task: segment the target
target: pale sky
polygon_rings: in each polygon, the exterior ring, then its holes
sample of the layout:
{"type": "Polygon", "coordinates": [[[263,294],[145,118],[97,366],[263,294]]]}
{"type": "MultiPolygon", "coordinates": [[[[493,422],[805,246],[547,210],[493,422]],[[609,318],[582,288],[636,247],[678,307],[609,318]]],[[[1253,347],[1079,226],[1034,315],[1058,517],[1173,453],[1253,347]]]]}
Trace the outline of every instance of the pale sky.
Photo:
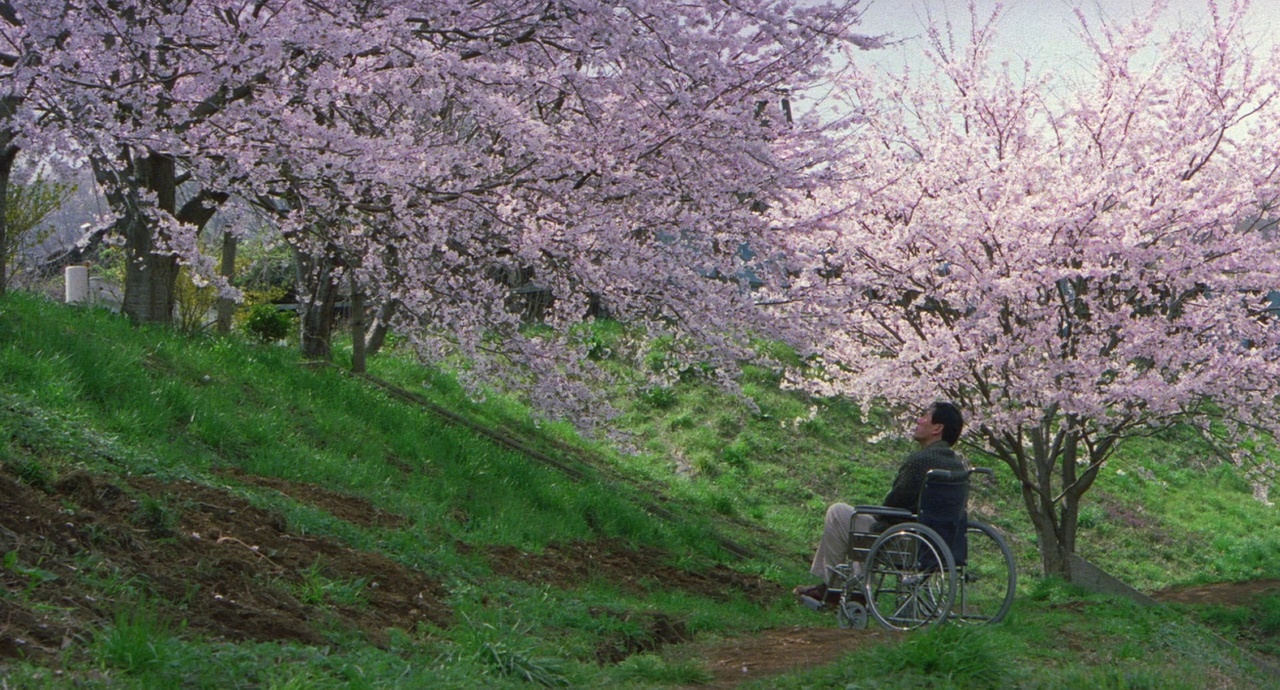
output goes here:
{"type": "MultiPolygon", "coordinates": [[[[1099,17],[1124,22],[1148,10],[1153,4],[1148,0],[1006,0],[1002,4],[991,0],[976,0],[979,16],[986,18],[998,3],[1004,6],[1004,15],[998,26],[999,46],[1009,52],[1001,58],[1020,60],[1028,57],[1039,67],[1068,72],[1072,64],[1077,64],[1083,47],[1074,33],[1079,25],[1073,13],[1073,7],[1081,6],[1094,26],[1099,17]]],[[[902,45],[862,54],[863,59],[893,65],[903,60],[914,61],[923,49],[923,29],[929,12],[937,19],[949,18],[955,29],[957,41],[965,39],[970,23],[967,0],[864,0],[864,11],[859,31],[869,34],[891,33],[906,40],[902,45]]],[[[1254,0],[1248,14],[1250,42],[1260,46],[1272,46],[1280,35],[1280,0],[1254,0]]],[[[1208,26],[1207,0],[1169,0],[1163,21],[1208,26]]],[[[1221,9],[1229,6],[1232,0],[1217,0],[1221,9]]]]}

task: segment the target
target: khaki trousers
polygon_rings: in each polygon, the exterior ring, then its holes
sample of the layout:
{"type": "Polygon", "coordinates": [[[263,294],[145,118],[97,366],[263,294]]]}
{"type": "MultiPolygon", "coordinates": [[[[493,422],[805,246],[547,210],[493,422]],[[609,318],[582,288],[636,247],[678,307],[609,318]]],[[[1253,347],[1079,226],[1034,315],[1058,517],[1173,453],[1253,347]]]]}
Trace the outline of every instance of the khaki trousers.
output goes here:
{"type": "MultiPolygon", "coordinates": [[[[830,586],[836,583],[827,582],[827,578],[831,571],[827,569],[850,560],[850,531],[869,532],[876,521],[873,516],[857,513],[853,507],[844,503],[835,503],[828,507],[825,518],[823,534],[812,563],[810,572],[820,578],[830,586]]],[[[861,563],[854,563],[855,573],[861,574],[861,563]]]]}

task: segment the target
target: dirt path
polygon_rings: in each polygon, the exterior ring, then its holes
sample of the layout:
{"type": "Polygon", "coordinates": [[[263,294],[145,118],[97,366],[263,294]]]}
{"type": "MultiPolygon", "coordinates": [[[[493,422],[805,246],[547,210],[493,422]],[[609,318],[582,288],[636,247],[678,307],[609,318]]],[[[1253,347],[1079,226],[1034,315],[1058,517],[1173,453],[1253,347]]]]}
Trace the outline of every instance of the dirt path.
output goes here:
{"type": "Polygon", "coordinates": [[[1218,604],[1228,606],[1249,606],[1267,596],[1280,593],[1280,579],[1265,579],[1245,582],[1223,583],[1195,586],[1176,587],[1150,594],[1152,598],[1163,603],[1194,604],[1218,604]]]}
{"type": "Polygon", "coordinates": [[[737,687],[741,684],[801,669],[825,665],[851,651],[895,640],[900,634],[881,629],[849,630],[832,627],[818,628],[793,627],[789,628],[764,630],[751,637],[707,644],[692,645],[687,652],[690,657],[701,659],[715,677],[711,684],[696,686],[703,689],[726,690],[737,687]]]}
{"type": "MultiPolygon", "coordinates": [[[[716,678],[712,684],[698,687],[726,690],[747,682],[804,668],[823,665],[846,653],[872,645],[890,642],[901,635],[873,627],[866,630],[845,630],[831,627],[795,628],[766,630],[753,637],[706,645],[694,645],[692,656],[703,659],[716,678]]],[[[1267,596],[1280,594],[1280,578],[1245,582],[1213,584],[1172,588],[1151,594],[1152,598],[1163,603],[1198,604],[1219,604],[1227,606],[1249,606],[1267,596]]]]}

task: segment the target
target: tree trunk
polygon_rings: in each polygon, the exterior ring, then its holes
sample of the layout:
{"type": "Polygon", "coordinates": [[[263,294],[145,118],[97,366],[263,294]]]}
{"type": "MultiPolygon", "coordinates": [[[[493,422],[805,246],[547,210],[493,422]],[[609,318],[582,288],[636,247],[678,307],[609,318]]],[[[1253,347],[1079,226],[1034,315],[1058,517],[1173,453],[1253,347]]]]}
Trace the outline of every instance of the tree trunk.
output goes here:
{"type": "MultiPolygon", "coordinates": [[[[14,238],[10,238],[7,220],[9,199],[9,187],[13,165],[19,150],[15,143],[16,132],[10,129],[0,130],[0,296],[6,293],[9,276],[8,271],[9,247],[14,238]]],[[[22,99],[11,95],[0,99],[0,120],[7,121],[14,117],[22,99]]]]}
{"type": "Polygon", "coordinates": [[[1075,550],[1075,537],[1078,514],[1078,502],[1067,506],[1065,501],[1058,505],[1046,505],[1039,494],[1028,498],[1028,490],[1024,487],[1024,501],[1031,516],[1038,540],[1038,546],[1042,562],[1043,571],[1046,576],[1055,576],[1069,582],[1072,576],[1070,567],[1071,557],[1075,550]]]}
{"type": "MultiPolygon", "coordinates": [[[[155,227],[140,202],[126,205],[120,227],[125,237],[126,268],[123,311],[135,323],[153,323],[172,324],[176,299],[175,286],[179,271],[179,264],[176,256],[158,246],[157,239],[163,239],[159,229],[155,227]]],[[[176,163],[170,155],[148,152],[133,161],[135,180],[139,186],[155,194],[157,210],[173,214],[176,206],[176,163]]]]}
{"type": "Polygon", "coordinates": [[[352,358],[351,369],[353,373],[362,374],[366,372],[366,310],[364,289],[359,284],[355,272],[352,270],[350,277],[350,329],[352,341],[352,358]]]}
{"type": "Polygon", "coordinates": [[[368,329],[368,333],[366,341],[366,356],[372,357],[378,353],[384,345],[390,330],[390,323],[398,306],[397,300],[388,300],[381,304],[374,316],[372,324],[368,329]]]}
{"type": "MultiPolygon", "coordinates": [[[[234,279],[238,244],[236,237],[228,229],[223,236],[221,251],[220,275],[229,283],[234,279]]],[[[233,299],[219,296],[216,306],[216,333],[230,333],[235,306],[233,299]]]]}
{"type": "Polygon", "coordinates": [[[9,276],[8,271],[9,249],[11,240],[9,236],[7,218],[9,199],[9,187],[13,165],[19,149],[12,144],[12,133],[6,131],[0,134],[0,297],[6,293],[9,276]]]}
{"type": "Polygon", "coordinates": [[[1052,411],[1038,428],[1004,436],[985,431],[984,436],[996,455],[1010,467],[1020,482],[1023,500],[1036,533],[1044,574],[1071,581],[1071,557],[1075,550],[1080,496],[1090,487],[1095,471],[1085,477],[1088,481],[1076,481],[1076,459],[1081,440],[1077,432],[1069,432],[1053,422],[1052,411]]]}
{"type": "Polygon", "coordinates": [[[176,299],[175,286],[179,270],[177,259],[171,254],[155,253],[151,226],[142,218],[131,218],[122,227],[125,233],[126,265],[123,306],[124,313],[135,323],[151,323],[172,324],[176,299]]]}
{"type": "Polygon", "coordinates": [[[335,274],[335,254],[327,249],[319,257],[298,248],[296,252],[296,260],[301,349],[305,358],[328,361],[332,355],[331,342],[335,319],[335,309],[338,293],[338,285],[335,274]]]}

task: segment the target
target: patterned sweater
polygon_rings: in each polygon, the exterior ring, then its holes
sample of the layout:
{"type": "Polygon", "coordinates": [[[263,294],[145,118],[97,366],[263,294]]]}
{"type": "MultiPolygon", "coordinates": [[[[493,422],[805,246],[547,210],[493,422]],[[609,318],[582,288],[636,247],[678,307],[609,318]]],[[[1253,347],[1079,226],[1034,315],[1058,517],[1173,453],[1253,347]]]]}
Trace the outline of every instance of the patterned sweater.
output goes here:
{"type": "Polygon", "coordinates": [[[927,472],[932,469],[959,470],[966,468],[966,463],[949,445],[941,440],[910,454],[901,466],[890,491],[882,504],[889,507],[908,509],[916,513],[920,494],[927,472]]]}

